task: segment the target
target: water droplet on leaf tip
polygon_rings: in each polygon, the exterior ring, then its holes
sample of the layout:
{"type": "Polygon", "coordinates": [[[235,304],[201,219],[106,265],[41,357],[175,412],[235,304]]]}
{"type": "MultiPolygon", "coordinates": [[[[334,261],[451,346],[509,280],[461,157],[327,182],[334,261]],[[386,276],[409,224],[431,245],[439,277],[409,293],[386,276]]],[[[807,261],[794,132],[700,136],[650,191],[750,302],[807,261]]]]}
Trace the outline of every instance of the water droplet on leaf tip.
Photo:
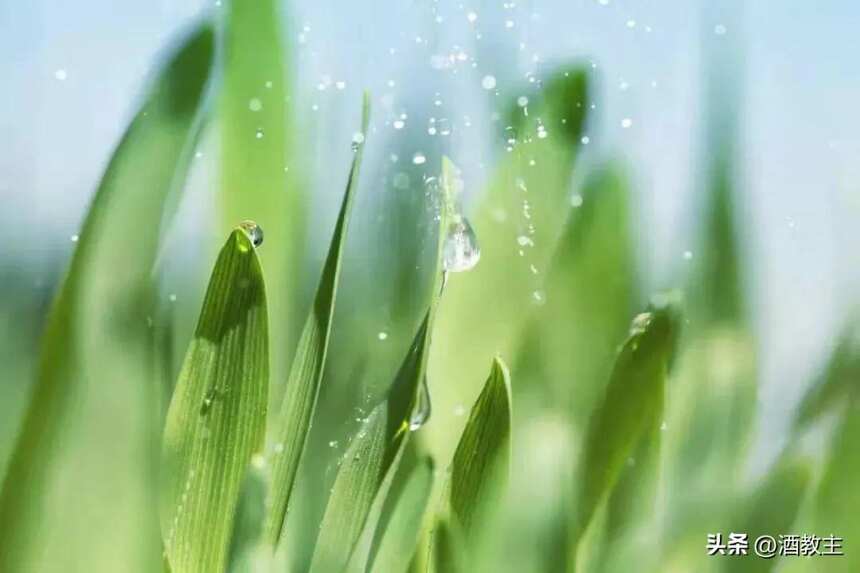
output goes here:
{"type": "Polygon", "coordinates": [[[241,222],[238,226],[244,232],[255,248],[259,247],[263,243],[264,235],[262,228],[255,222],[251,220],[246,220],[241,222]]]}

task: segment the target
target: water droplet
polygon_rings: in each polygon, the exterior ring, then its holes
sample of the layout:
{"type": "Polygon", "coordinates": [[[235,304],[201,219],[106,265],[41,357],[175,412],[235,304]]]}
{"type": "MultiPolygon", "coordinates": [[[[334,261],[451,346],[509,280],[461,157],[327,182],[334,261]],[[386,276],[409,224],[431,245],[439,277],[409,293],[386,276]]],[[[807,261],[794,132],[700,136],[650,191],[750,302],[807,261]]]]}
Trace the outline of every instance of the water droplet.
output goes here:
{"type": "Polygon", "coordinates": [[[208,413],[212,406],[217,395],[217,391],[214,387],[209,389],[204,397],[200,410],[200,415],[204,416],[208,413]]]}
{"type": "Polygon", "coordinates": [[[357,151],[361,145],[365,140],[364,134],[360,132],[356,132],[353,136],[351,146],[353,151],[357,151]]]}
{"type": "Polygon", "coordinates": [[[525,108],[528,104],[529,100],[528,97],[523,95],[524,96],[519,96],[517,100],[517,106],[525,108]]]}
{"type": "Polygon", "coordinates": [[[714,33],[717,35],[725,35],[727,31],[726,25],[718,24],[714,27],[714,33]]]}
{"type": "Polygon", "coordinates": [[[487,75],[482,78],[481,86],[482,84],[483,89],[488,90],[493,90],[496,86],[496,78],[491,75],[487,75]]]}
{"type": "Polygon", "coordinates": [[[405,125],[405,121],[401,120],[403,119],[398,119],[393,122],[393,127],[398,130],[403,129],[405,125]]]}
{"type": "Polygon", "coordinates": [[[663,421],[660,426],[660,430],[663,431],[667,430],[668,426],[666,422],[667,421],[663,421]]]}
{"type": "Polygon", "coordinates": [[[633,336],[641,334],[645,332],[651,321],[653,315],[649,312],[645,312],[637,315],[632,321],[629,334],[633,336]]]}
{"type": "Polygon", "coordinates": [[[275,444],[273,449],[275,454],[280,454],[284,452],[285,447],[283,443],[280,442],[275,444]]]}
{"type": "Polygon", "coordinates": [[[584,145],[588,145],[590,142],[590,138],[587,136],[582,136],[581,141],[582,144],[584,145]]]}
{"type": "Polygon", "coordinates": [[[250,111],[254,112],[258,112],[262,110],[263,105],[260,99],[256,98],[251,98],[248,105],[250,111]]]}
{"type": "Polygon", "coordinates": [[[79,235],[75,234],[74,234],[72,236],[71,234],[70,240],[75,243],[79,241],[79,235]]]}
{"type": "Polygon", "coordinates": [[[431,414],[431,400],[429,391],[429,387],[426,374],[422,381],[418,396],[418,400],[409,422],[409,431],[415,431],[422,427],[427,421],[431,414]]]}
{"type": "Polygon", "coordinates": [[[378,340],[383,341],[387,339],[388,337],[388,333],[384,331],[380,331],[377,335],[378,340]]]}
{"type": "Polygon", "coordinates": [[[425,163],[426,161],[426,157],[423,153],[419,152],[416,152],[413,156],[413,163],[416,165],[421,165],[425,163]]]}
{"type": "Polygon", "coordinates": [[[244,220],[237,226],[244,231],[255,248],[260,246],[263,242],[264,238],[264,234],[262,229],[256,222],[249,220],[244,220]]]}
{"type": "Polygon", "coordinates": [[[571,198],[571,203],[572,207],[576,208],[580,207],[583,203],[583,199],[582,195],[578,194],[574,194],[571,198]]]}
{"type": "Polygon", "coordinates": [[[536,304],[537,304],[541,305],[545,303],[545,296],[543,292],[539,290],[537,290],[532,293],[532,297],[536,304]]]}
{"type": "Polygon", "coordinates": [[[478,16],[476,12],[472,11],[471,11],[467,13],[467,19],[470,23],[474,23],[477,20],[478,16]]]}
{"type": "Polygon", "coordinates": [[[621,121],[621,127],[626,129],[631,127],[633,123],[632,119],[630,118],[623,118],[621,121]]]}
{"type": "Polygon", "coordinates": [[[258,453],[252,456],[251,463],[253,467],[259,470],[264,468],[266,464],[266,460],[264,456],[258,453]]]}
{"type": "Polygon", "coordinates": [[[693,258],[693,254],[691,251],[687,250],[688,251],[684,251],[683,256],[684,259],[686,260],[690,260],[693,258]]]}
{"type": "Polygon", "coordinates": [[[55,78],[60,81],[62,81],[66,80],[68,76],[66,70],[62,69],[57,69],[54,74],[55,78]]]}
{"type": "Polygon", "coordinates": [[[454,415],[459,417],[464,415],[466,411],[465,406],[461,404],[459,404],[455,406],[454,411],[454,415]]]}
{"type": "Polygon", "coordinates": [[[458,216],[449,224],[443,247],[443,269],[452,272],[461,272],[471,270],[478,262],[480,258],[480,250],[475,233],[465,217],[458,216]]]}
{"type": "Polygon", "coordinates": [[[263,138],[265,134],[263,129],[261,128],[257,128],[255,135],[256,139],[261,139],[263,138]]]}
{"type": "Polygon", "coordinates": [[[172,302],[176,302],[177,300],[177,296],[175,293],[171,293],[168,297],[169,301],[172,302]]]}
{"type": "Polygon", "coordinates": [[[636,21],[632,19],[628,19],[626,23],[626,26],[631,29],[636,27],[636,21]]]}
{"type": "Polygon", "coordinates": [[[328,442],[328,446],[331,448],[336,448],[338,445],[338,441],[336,440],[332,440],[328,442]]]}
{"type": "Polygon", "coordinates": [[[517,243],[521,246],[525,247],[526,246],[533,246],[534,244],[533,240],[529,237],[525,235],[520,235],[517,239],[517,243]]]}

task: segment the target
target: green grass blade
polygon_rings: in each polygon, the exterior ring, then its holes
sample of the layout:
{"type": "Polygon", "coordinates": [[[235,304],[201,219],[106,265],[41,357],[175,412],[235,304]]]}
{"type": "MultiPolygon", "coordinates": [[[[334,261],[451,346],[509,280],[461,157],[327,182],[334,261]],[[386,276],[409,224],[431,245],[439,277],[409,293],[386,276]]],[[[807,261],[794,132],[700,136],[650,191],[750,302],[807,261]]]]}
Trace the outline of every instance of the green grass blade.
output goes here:
{"type": "MultiPolygon", "coordinates": [[[[285,390],[275,442],[276,455],[273,462],[273,478],[270,509],[266,527],[268,540],[274,547],[278,543],[286,516],[298,466],[307,441],[309,427],[315,409],[327,353],[348,223],[353,203],[365,142],[355,151],[342,204],[327,257],[311,310],[300,338],[298,347],[285,390]]],[[[369,117],[369,97],[365,95],[363,107],[361,133],[366,136],[369,117]]]]}
{"type": "Polygon", "coordinates": [[[619,353],[603,400],[591,418],[582,451],[577,484],[574,533],[574,544],[578,543],[602,501],[613,488],[625,463],[639,440],[648,429],[653,427],[663,407],[664,389],[676,338],[677,320],[673,307],[652,308],[634,319],[630,335],[619,353]]]}
{"type": "Polygon", "coordinates": [[[311,564],[311,571],[322,572],[343,570],[350,561],[366,527],[375,528],[376,523],[367,523],[377,496],[383,496],[388,492],[382,485],[395,470],[409,436],[412,415],[419,406],[419,393],[426,379],[430,345],[430,339],[445,278],[442,272],[442,256],[445,234],[452,207],[450,203],[453,196],[453,172],[457,169],[449,159],[442,158],[442,193],[435,264],[435,279],[428,308],[385,399],[373,409],[363,426],[351,443],[344,456],[325,511],[311,564]]]}
{"type": "Polygon", "coordinates": [[[856,539],[860,538],[860,523],[857,518],[860,511],[860,491],[857,487],[857,477],[860,473],[860,401],[855,394],[847,402],[833,434],[830,438],[821,478],[814,496],[814,521],[815,533],[822,535],[834,534],[845,539],[844,557],[828,557],[828,572],[846,573],[860,570],[860,553],[851,549],[856,546],[856,539]]]}
{"type": "Polygon", "coordinates": [[[86,216],[77,247],[50,314],[44,335],[35,387],[0,496],[0,571],[63,569],[97,571],[151,571],[160,560],[152,474],[157,399],[151,371],[154,361],[146,317],[154,315],[155,288],[151,280],[169,196],[184,182],[201,123],[200,110],[213,59],[213,32],[204,24],[180,48],[161,71],[111,159],[86,216]],[[34,563],[30,555],[36,544],[42,559],[34,563]],[[92,531],[102,532],[97,540],[85,534],[92,531]]]}
{"type": "Polygon", "coordinates": [[[399,459],[409,434],[409,422],[426,368],[426,359],[432,310],[427,311],[386,399],[373,409],[363,426],[353,439],[342,460],[324,515],[311,566],[313,572],[340,571],[346,567],[366,525],[373,505],[387,476],[399,459]]]}
{"type": "MultiPolygon", "coordinates": [[[[433,368],[435,375],[446,382],[446,391],[437,393],[439,411],[451,412],[457,404],[472,403],[486,374],[486,366],[497,354],[512,355],[530,314],[529,309],[536,308],[544,301],[543,280],[570,209],[570,193],[574,166],[589,107],[588,80],[586,72],[577,67],[558,72],[546,80],[541,91],[530,98],[527,118],[520,106],[516,123],[516,142],[510,152],[502,150],[503,156],[470,220],[481,247],[481,262],[465,276],[452,278],[446,292],[446,304],[439,317],[439,335],[433,351],[433,368]]],[[[461,422],[453,420],[446,424],[433,427],[431,449],[438,459],[448,459],[461,431],[461,422]]]]}
{"type": "Polygon", "coordinates": [[[255,220],[266,232],[266,243],[278,245],[276,249],[266,249],[259,254],[267,271],[272,341],[280,350],[272,355],[273,396],[280,396],[302,321],[297,313],[304,303],[296,294],[303,291],[304,250],[308,201],[298,155],[298,131],[294,112],[294,96],[287,71],[292,66],[282,33],[284,3],[277,0],[225,0],[223,9],[222,57],[223,81],[219,96],[220,168],[220,188],[219,201],[221,228],[226,235],[238,220],[255,220]]]}
{"type": "Polygon", "coordinates": [[[402,481],[395,478],[395,485],[386,498],[367,568],[368,571],[406,571],[414,553],[421,534],[422,523],[429,504],[433,483],[434,465],[431,458],[425,457],[413,465],[401,463],[398,473],[408,472],[402,481]]]}
{"type": "Polygon", "coordinates": [[[513,370],[518,392],[526,398],[538,393],[556,409],[568,412],[572,423],[580,431],[599,397],[611,369],[617,345],[624,338],[629,319],[637,307],[637,272],[632,240],[629,187],[623,170],[618,165],[608,164],[592,169],[579,195],[581,204],[572,210],[564,228],[544,285],[546,303],[536,309],[521,339],[523,344],[513,370]],[[569,383],[576,379],[575,390],[569,383]]]}
{"type": "Polygon", "coordinates": [[[221,251],[212,274],[194,337],[191,341],[168,413],[164,438],[163,456],[165,476],[165,490],[162,509],[162,527],[166,553],[174,573],[222,571],[226,566],[234,516],[243,479],[253,455],[262,453],[265,432],[269,372],[266,294],[260,265],[254,246],[243,230],[235,229],[221,251]]]}
{"type": "Polygon", "coordinates": [[[827,413],[844,404],[850,395],[856,396],[859,390],[860,378],[860,328],[855,323],[843,334],[831,356],[825,370],[807,392],[798,407],[794,423],[795,430],[799,430],[814,422],[827,413]]]}
{"type": "Polygon", "coordinates": [[[267,487],[264,473],[252,464],[247,472],[241,489],[239,501],[236,510],[229,552],[229,563],[228,572],[233,573],[252,573],[259,570],[254,566],[259,563],[258,559],[265,559],[269,557],[268,552],[261,547],[265,517],[265,504],[267,493],[267,487]]]}
{"type": "MultiPolygon", "coordinates": [[[[805,496],[811,477],[809,464],[799,459],[782,458],[774,469],[769,472],[764,481],[745,504],[746,514],[741,523],[731,530],[747,533],[751,549],[754,541],[761,535],[769,535],[779,539],[779,534],[791,534],[805,496]]],[[[753,556],[751,551],[750,557],[722,558],[723,570],[737,573],[769,572],[777,568],[780,563],[779,555],[774,559],[764,559],[753,556]]]]}
{"type": "Polygon", "coordinates": [[[428,568],[429,573],[458,573],[472,570],[467,567],[463,536],[456,523],[445,517],[440,517],[435,524],[432,533],[432,551],[428,568]]]}
{"type": "Polygon", "coordinates": [[[457,521],[467,541],[473,540],[480,531],[482,517],[498,498],[499,488],[508,478],[511,456],[511,413],[510,376],[507,368],[499,358],[495,358],[488,378],[482,391],[474,405],[451,464],[450,501],[451,514],[457,521]]]}

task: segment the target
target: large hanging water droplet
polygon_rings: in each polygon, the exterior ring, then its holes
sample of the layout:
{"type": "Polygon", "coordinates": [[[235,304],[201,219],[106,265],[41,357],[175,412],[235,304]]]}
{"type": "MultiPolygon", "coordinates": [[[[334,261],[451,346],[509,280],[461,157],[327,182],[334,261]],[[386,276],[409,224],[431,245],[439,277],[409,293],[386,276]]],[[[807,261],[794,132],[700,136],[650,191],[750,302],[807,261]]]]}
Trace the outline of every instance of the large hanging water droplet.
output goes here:
{"type": "Polygon", "coordinates": [[[430,417],[431,413],[431,400],[427,378],[425,375],[420,386],[417,403],[409,421],[409,431],[416,431],[424,425],[430,417]]]}
{"type": "Polygon", "coordinates": [[[256,222],[249,220],[244,220],[237,226],[244,231],[255,248],[259,247],[262,243],[264,238],[264,234],[262,229],[256,222]]]}
{"type": "Polygon", "coordinates": [[[478,262],[480,258],[480,250],[475,233],[467,219],[462,216],[456,216],[449,225],[443,247],[443,270],[453,272],[461,272],[471,270],[478,262]]]}

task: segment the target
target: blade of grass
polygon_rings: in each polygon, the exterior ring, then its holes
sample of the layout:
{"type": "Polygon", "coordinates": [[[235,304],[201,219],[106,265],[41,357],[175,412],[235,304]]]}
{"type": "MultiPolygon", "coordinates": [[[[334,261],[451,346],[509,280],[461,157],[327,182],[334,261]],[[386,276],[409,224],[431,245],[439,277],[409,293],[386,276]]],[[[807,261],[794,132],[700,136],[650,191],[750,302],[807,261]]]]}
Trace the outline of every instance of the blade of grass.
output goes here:
{"type": "Polygon", "coordinates": [[[241,490],[230,543],[228,572],[233,573],[249,573],[260,572],[255,559],[262,553],[262,558],[269,558],[268,552],[260,552],[265,519],[266,481],[264,473],[252,464],[247,471],[241,490]]]}
{"type": "Polygon", "coordinates": [[[397,473],[405,474],[402,480],[394,479],[394,485],[386,498],[366,569],[368,571],[406,571],[414,553],[420,537],[423,520],[429,504],[433,483],[434,465],[431,458],[425,457],[410,465],[401,463],[397,473]]]}
{"type": "Polygon", "coordinates": [[[316,547],[311,563],[311,571],[327,572],[343,570],[350,561],[366,527],[375,528],[376,523],[367,523],[375,501],[386,495],[388,489],[382,487],[387,477],[395,472],[410,432],[412,414],[419,406],[419,392],[425,382],[432,330],[445,278],[442,268],[442,254],[448,220],[452,215],[453,179],[456,168],[447,158],[442,158],[442,194],[435,264],[435,280],[428,308],[396,376],[383,401],[375,407],[345,453],[324,514],[316,547]]]}
{"type": "Polygon", "coordinates": [[[467,542],[471,544],[480,533],[486,512],[491,508],[508,476],[511,457],[511,411],[510,376],[506,366],[498,357],[493,360],[490,374],[479,397],[473,406],[467,423],[454,455],[451,467],[450,490],[450,509],[467,542]]]}
{"type": "Polygon", "coordinates": [[[860,511],[860,491],[857,487],[857,477],[860,473],[860,397],[854,393],[846,402],[836,427],[828,442],[827,454],[817,491],[815,492],[813,510],[816,533],[823,535],[835,534],[845,540],[844,557],[828,557],[827,572],[847,573],[860,570],[860,553],[851,550],[860,536],[860,526],[856,517],[860,511]]]}
{"type": "Polygon", "coordinates": [[[432,311],[428,310],[386,399],[372,411],[344,454],[323,518],[310,570],[314,572],[341,571],[346,567],[364,529],[371,510],[389,471],[394,471],[409,434],[409,418],[416,405],[417,397],[426,367],[426,350],[429,346],[429,331],[432,311]]]}
{"type": "Polygon", "coordinates": [[[828,362],[825,370],[810,388],[798,407],[794,423],[795,432],[801,430],[814,422],[827,413],[843,405],[850,396],[857,394],[860,377],[860,325],[852,324],[842,335],[828,362]]]}
{"type": "MultiPolygon", "coordinates": [[[[327,354],[347,229],[365,143],[362,143],[355,151],[342,204],[325,264],[310,313],[305,324],[287,382],[276,433],[275,449],[277,453],[273,462],[273,477],[270,508],[266,528],[266,536],[272,547],[277,546],[286,516],[298,466],[307,441],[309,427],[315,409],[327,354]]],[[[365,95],[363,105],[361,133],[366,137],[369,118],[369,97],[365,95]]]]}
{"type": "MultiPolygon", "coordinates": [[[[784,456],[768,474],[761,485],[752,495],[745,505],[745,515],[736,530],[747,534],[751,545],[760,535],[776,536],[783,533],[790,533],[803,503],[811,475],[809,464],[797,458],[784,456]]],[[[723,570],[729,572],[769,572],[777,568],[780,563],[779,554],[776,559],[742,558],[722,560],[723,570]]]]}
{"type": "Polygon", "coordinates": [[[280,350],[272,355],[273,399],[280,397],[302,322],[298,312],[307,303],[296,294],[303,292],[303,259],[308,201],[302,181],[302,167],[298,157],[298,132],[293,112],[293,94],[287,72],[291,62],[283,40],[283,3],[278,0],[230,0],[223,3],[222,55],[223,80],[219,104],[220,158],[220,187],[219,202],[221,226],[225,233],[239,220],[252,219],[266,229],[266,241],[279,247],[259,253],[267,272],[272,340],[280,350]]]}
{"type": "Polygon", "coordinates": [[[428,570],[432,573],[458,573],[468,571],[465,560],[462,536],[455,523],[444,517],[440,517],[435,524],[432,534],[433,539],[431,559],[428,570]]]}
{"type": "Polygon", "coordinates": [[[520,338],[523,344],[513,370],[518,390],[524,399],[539,393],[551,408],[567,412],[577,430],[581,430],[608,378],[618,342],[624,339],[629,319],[637,307],[637,272],[630,231],[629,189],[625,175],[618,165],[608,164],[597,167],[590,172],[566,223],[544,285],[547,301],[535,310],[520,338]],[[574,392],[570,380],[577,380],[574,392]]]}
{"type": "Polygon", "coordinates": [[[43,339],[36,383],[0,495],[0,571],[14,571],[59,569],[98,571],[152,571],[160,561],[152,475],[157,397],[151,374],[154,358],[146,318],[154,314],[155,289],[151,274],[155,262],[169,195],[183,184],[201,125],[201,107],[213,57],[213,32],[204,24],[182,45],[160,73],[112,157],[88,211],[75,252],[50,314],[43,339]],[[96,540],[85,534],[93,530],[103,532],[96,540]],[[33,562],[35,546],[43,558],[33,562]]]}
{"type": "Polygon", "coordinates": [[[220,252],[211,277],[195,334],[190,344],[168,412],[164,436],[163,463],[165,486],[162,509],[162,527],[166,554],[174,573],[223,571],[226,566],[235,510],[244,476],[253,456],[262,452],[265,433],[269,368],[266,293],[259,261],[250,239],[242,229],[235,229],[220,252]]]}
{"type": "Polygon", "coordinates": [[[662,409],[665,385],[675,346],[677,319],[673,306],[652,307],[634,319],[630,335],[619,353],[602,402],[590,419],[579,464],[573,534],[572,558],[574,562],[579,543],[599,505],[614,487],[625,462],[644,433],[655,424],[662,409]]]}
{"type": "MultiPolygon", "coordinates": [[[[480,390],[479,385],[486,375],[486,366],[496,354],[512,355],[529,314],[526,309],[539,306],[544,299],[542,274],[546,271],[569,209],[573,169],[589,107],[588,80],[585,71],[572,66],[556,73],[545,81],[540,92],[529,96],[528,116],[517,106],[518,114],[509,124],[514,130],[504,136],[516,139],[509,152],[501,151],[503,157],[470,221],[481,246],[481,263],[465,277],[453,277],[447,288],[445,309],[440,313],[438,343],[434,346],[432,362],[435,375],[446,381],[445,391],[438,393],[439,411],[452,412],[457,404],[471,403],[480,390]],[[521,247],[524,257],[514,256],[521,247]],[[526,247],[517,246],[526,239],[526,247]]],[[[434,427],[428,443],[436,459],[450,459],[452,445],[457,443],[461,426],[456,419],[452,422],[434,427]]]]}

